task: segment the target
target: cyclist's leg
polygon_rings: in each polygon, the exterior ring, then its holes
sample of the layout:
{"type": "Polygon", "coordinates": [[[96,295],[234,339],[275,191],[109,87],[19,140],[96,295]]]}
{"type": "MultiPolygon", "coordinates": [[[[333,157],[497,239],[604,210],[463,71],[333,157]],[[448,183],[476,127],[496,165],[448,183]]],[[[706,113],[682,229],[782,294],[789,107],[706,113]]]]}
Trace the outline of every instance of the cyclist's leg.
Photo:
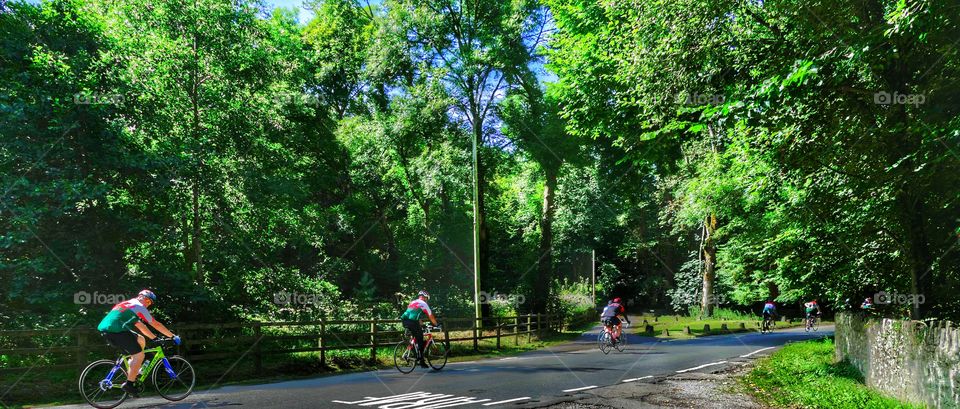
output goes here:
{"type": "Polygon", "coordinates": [[[124,391],[136,396],[137,392],[134,384],[144,357],[145,338],[131,331],[125,332],[115,333],[103,332],[101,333],[110,344],[118,348],[125,354],[131,357],[128,363],[127,379],[122,386],[124,391]]]}
{"type": "Polygon", "coordinates": [[[145,354],[143,351],[145,347],[145,339],[141,334],[136,334],[136,341],[139,346],[139,352],[132,354],[129,363],[128,382],[134,382],[144,361],[145,354]]]}

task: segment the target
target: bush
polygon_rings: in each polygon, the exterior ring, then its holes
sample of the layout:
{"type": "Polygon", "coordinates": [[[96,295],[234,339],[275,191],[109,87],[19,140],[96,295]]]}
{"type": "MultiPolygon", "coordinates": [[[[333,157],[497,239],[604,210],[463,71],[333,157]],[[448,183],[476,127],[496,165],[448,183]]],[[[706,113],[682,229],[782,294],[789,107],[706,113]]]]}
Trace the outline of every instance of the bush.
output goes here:
{"type": "Polygon", "coordinates": [[[554,281],[553,286],[553,294],[558,295],[551,302],[548,311],[552,314],[556,314],[560,315],[564,318],[564,322],[573,325],[579,324],[586,320],[592,320],[597,315],[595,302],[592,297],[592,291],[589,280],[585,279],[578,281],[569,281],[565,279],[562,281],[554,281]]]}

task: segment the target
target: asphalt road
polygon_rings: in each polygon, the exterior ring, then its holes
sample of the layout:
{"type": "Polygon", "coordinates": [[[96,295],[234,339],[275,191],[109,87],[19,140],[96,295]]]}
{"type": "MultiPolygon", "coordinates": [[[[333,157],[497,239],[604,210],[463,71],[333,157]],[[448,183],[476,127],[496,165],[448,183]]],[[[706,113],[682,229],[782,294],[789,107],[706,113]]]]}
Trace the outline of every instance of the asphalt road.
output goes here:
{"type": "MultiPolygon", "coordinates": [[[[627,350],[604,355],[596,347],[596,328],[572,342],[507,358],[450,363],[440,372],[418,368],[406,376],[392,369],[258,385],[230,386],[196,392],[182,402],[168,402],[155,398],[128,399],[120,408],[208,408],[224,407],[249,408],[331,408],[430,409],[447,408],[538,407],[571,400],[591,390],[628,382],[649,382],[659,377],[689,372],[708,372],[720,369],[727,363],[766,355],[788,342],[832,335],[834,327],[824,327],[818,332],[807,333],[801,328],[779,330],[771,334],[747,333],[712,336],[688,340],[660,341],[651,337],[630,336],[627,350]]],[[[82,408],[90,406],[75,405],[68,408],[82,408]]]]}

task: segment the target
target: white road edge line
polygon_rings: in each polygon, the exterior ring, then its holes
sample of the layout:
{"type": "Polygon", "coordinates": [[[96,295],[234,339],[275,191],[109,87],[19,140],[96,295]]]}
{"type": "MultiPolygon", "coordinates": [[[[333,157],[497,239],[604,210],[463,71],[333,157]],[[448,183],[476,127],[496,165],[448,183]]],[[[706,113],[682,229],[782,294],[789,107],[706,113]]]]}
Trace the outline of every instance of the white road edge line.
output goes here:
{"type": "Polygon", "coordinates": [[[645,379],[652,378],[652,376],[645,376],[643,377],[627,379],[620,382],[624,383],[632,382],[645,379]]]}
{"type": "Polygon", "coordinates": [[[676,373],[683,373],[695,370],[700,369],[711,366],[723,364],[727,363],[727,361],[718,361],[720,362],[715,362],[698,366],[696,367],[676,371],[676,373]]]}
{"type": "Polygon", "coordinates": [[[561,391],[563,392],[574,392],[586,390],[596,388],[598,387],[595,385],[592,386],[589,386],[585,387],[571,389],[561,391]]]}
{"type": "Polygon", "coordinates": [[[740,358],[746,358],[763,351],[773,349],[777,347],[769,347],[767,348],[763,348],[744,355],[741,355],[740,358]]]}
{"type": "Polygon", "coordinates": [[[484,406],[490,406],[507,403],[514,402],[532,399],[529,397],[520,397],[522,398],[518,398],[488,403],[482,405],[484,406]]]}

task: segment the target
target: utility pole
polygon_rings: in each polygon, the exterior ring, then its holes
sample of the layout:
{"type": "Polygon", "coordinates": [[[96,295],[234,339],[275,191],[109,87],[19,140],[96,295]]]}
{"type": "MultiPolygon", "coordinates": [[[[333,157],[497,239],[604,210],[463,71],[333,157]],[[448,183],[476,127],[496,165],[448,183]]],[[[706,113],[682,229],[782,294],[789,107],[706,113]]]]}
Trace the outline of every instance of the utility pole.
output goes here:
{"type": "Polygon", "coordinates": [[[480,213],[479,204],[478,153],[478,142],[476,137],[472,137],[473,181],[473,214],[474,218],[473,229],[473,248],[474,270],[474,291],[475,313],[475,319],[479,320],[481,316],[480,291],[481,286],[479,266],[480,268],[479,229],[479,217],[480,213]]]}

